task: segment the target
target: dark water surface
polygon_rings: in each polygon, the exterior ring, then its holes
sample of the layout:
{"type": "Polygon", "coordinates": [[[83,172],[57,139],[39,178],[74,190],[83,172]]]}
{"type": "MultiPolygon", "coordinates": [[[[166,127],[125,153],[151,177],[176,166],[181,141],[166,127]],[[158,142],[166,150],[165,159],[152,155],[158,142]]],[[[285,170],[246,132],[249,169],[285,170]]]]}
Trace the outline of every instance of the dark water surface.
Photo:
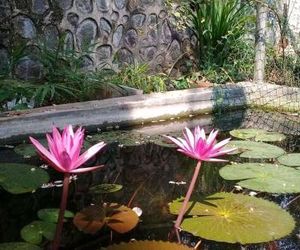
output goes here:
{"type": "MultiPolygon", "coordinates": [[[[196,164],[194,160],[189,159],[177,152],[175,148],[164,147],[156,144],[148,142],[144,144],[133,146],[124,146],[113,143],[89,163],[88,165],[105,164],[105,168],[100,171],[79,175],[76,181],[72,182],[68,204],[68,209],[75,212],[92,203],[107,202],[116,202],[134,207],[140,207],[143,211],[141,221],[135,229],[124,235],[110,234],[109,229],[103,229],[95,235],[87,235],[76,230],[71,221],[64,225],[63,243],[66,249],[98,249],[111,243],[111,237],[113,242],[127,241],[131,239],[167,240],[171,228],[176,217],[168,214],[168,202],[185,194],[196,164]],[[115,193],[99,196],[95,196],[88,193],[89,187],[101,183],[115,183],[123,185],[123,189],[115,193]]],[[[205,127],[208,131],[214,127],[225,131],[219,135],[218,140],[228,137],[228,130],[239,127],[256,127],[285,133],[288,137],[285,141],[275,144],[281,146],[288,152],[300,152],[300,125],[299,117],[258,111],[243,111],[217,116],[207,116],[195,117],[190,121],[177,120],[171,123],[156,124],[146,127],[139,127],[134,130],[140,133],[155,134],[164,134],[180,130],[186,126],[192,127],[198,125],[205,127]]],[[[59,207],[61,187],[37,189],[35,193],[16,195],[12,195],[0,189],[0,242],[20,241],[20,231],[22,227],[37,219],[36,212],[42,208],[59,207]]],[[[218,171],[225,163],[205,163],[204,162],[195,192],[206,195],[222,191],[232,191],[235,183],[225,181],[220,177],[218,171]]],[[[279,250],[295,250],[300,249],[300,245],[298,240],[300,216],[300,198],[287,207],[297,221],[296,229],[290,236],[276,242],[279,250]]],[[[42,164],[38,157],[32,157],[27,159],[15,154],[13,150],[3,145],[0,149],[0,162],[23,162],[38,165],[42,164]]],[[[259,194],[258,196],[275,202],[283,206],[290,202],[297,195],[273,195],[259,194]]],[[[241,249],[240,245],[221,244],[203,240],[201,249],[217,250],[222,249],[241,249]]],[[[183,232],[181,241],[193,247],[199,239],[183,232]]],[[[62,175],[49,169],[52,182],[62,179],[62,175]]],[[[246,246],[246,249],[267,249],[267,244],[246,246]]],[[[225,157],[233,161],[242,161],[234,156],[225,157]]],[[[47,244],[43,247],[47,250],[47,244]]]]}

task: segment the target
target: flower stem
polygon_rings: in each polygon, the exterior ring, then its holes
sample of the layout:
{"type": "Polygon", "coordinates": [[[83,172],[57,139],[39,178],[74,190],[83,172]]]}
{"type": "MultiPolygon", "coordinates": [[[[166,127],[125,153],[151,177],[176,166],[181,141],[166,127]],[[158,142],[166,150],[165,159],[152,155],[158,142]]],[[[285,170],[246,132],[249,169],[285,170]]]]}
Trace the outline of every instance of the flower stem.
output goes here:
{"type": "Polygon", "coordinates": [[[178,231],[180,228],[180,226],[187,208],[188,203],[190,199],[192,193],[200,171],[201,165],[201,161],[198,161],[196,168],[195,168],[193,176],[187,192],[182,206],[179,213],[174,226],[176,231],[176,233],[178,240],[179,244],[181,242],[178,231]]]}
{"type": "Polygon", "coordinates": [[[63,186],[63,190],[61,200],[59,214],[56,229],[55,235],[52,247],[52,250],[56,250],[59,249],[62,231],[63,228],[64,214],[66,208],[68,193],[70,177],[70,173],[65,173],[64,176],[63,186]]]}

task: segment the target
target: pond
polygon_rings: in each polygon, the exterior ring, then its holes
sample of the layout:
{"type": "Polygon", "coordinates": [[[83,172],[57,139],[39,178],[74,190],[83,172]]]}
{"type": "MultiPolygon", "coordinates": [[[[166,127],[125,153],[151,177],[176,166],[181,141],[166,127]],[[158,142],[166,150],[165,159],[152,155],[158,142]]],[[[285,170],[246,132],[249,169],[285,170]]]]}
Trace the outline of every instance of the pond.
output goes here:
{"type": "MultiPolygon", "coordinates": [[[[142,210],[138,225],[129,232],[122,234],[112,233],[108,226],[92,234],[80,232],[73,224],[71,218],[66,218],[64,225],[61,249],[101,249],[111,244],[133,239],[140,240],[168,240],[176,216],[170,213],[170,202],[185,195],[196,164],[195,160],[190,159],[179,153],[173,145],[160,135],[165,133],[180,137],[182,128],[186,126],[193,127],[197,125],[203,126],[208,133],[212,128],[217,128],[223,131],[218,136],[218,141],[230,137],[236,136],[240,138],[233,138],[236,142],[235,146],[243,149],[240,153],[223,157],[230,161],[226,163],[213,163],[204,162],[198,180],[193,197],[199,195],[204,196],[225,192],[249,194],[276,203],[290,213],[296,221],[296,225],[293,231],[287,236],[273,243],[257,244],[247,244],[246,249],[281,249],[292,250],[300,249],[299,235],[300,201],[297,196],[297,186],[290,192],[288,188],[278,188],[281,184],[280,179],[285,178],[289,179],[286,167],[296,171],[295,166],[284,167],[275,173],[270,173],[274,179],[267,179],[271,176],[264,176],[266,181],[275,182],[262,187],[258,183],[243,183],[247,178],[243,172],[241,177],[235,175],[240,169],[236,165],[247,163],[248,170],[253,168],[251,164],[266,166],[266,170],[263,174],[268,172],[268,164],[280,164],[275,153],[278,148],[272,148],[266,153],[266,144],[255,144],[267,137],[267,144],[278,146],[290,154],[300,153],[300,125],[299,117],[258,111],[240,111],[218,116],[209,116],[193,117],[188,121],[176,119],[170,122],[160,124],[154,123],[150,126],[141,126],[131,130],[123,131],[114,129],[110,131],[100,131],[95,134],[91,134],[86,137],[86,143],[87,147],[100,140],[106,141],[110,144],[87,164],[91,166],[105,164],[104,169],[72,177],[67,208],[75,214],[91,204],[114,203],[123,204],[131,208],[137,207],[142,210]],[[246,141],[241,138],[247,136],[253,132],[230,131],[238,128],[259,128],[281,132],[274,140],[268,135],[256,134],[257,138],[247,138],[255,145],[249,146],[240,145],[246,141]],[[241,156],[241,154],[254,151],[254,155],[271,153],[270,157],[241,156]],[[106,190],[100,189],[99,185],[104,183],[121,185],[105,186],[106,190]],[[274,175],[281,176],[277,180],[274,175]]],[[[16,194],[7,191],[10,187],[3,184],[3,172],[0,171],[0,223],[0,243],[7,242],[23,241],[20,233],[23,228],[34,221],[41,221],[41,215],[37,212],[46,208],[58,208],[61,194],[62,175],[49,168],[45,170],[50,174],[50,180],[41,187],[31,192],[16,194]]],[[[33,147],[28,147],[22,144],[2,145],[0,151],[0,168],[5,163],[22,163],[47,168],[33,151],[33,147]]],[[[214,250],[223,249],[242,249],[240,244],[219,243],[212,240],[201,239],[200,249],[214,250]]],[[[181,239],[183,243],[193,247],[198,243],[200,238],[186,232],[181,232],[181,239]]],[[[49,243],[46,231],[43,236],[38,232],[40,240],[31,235],[42,249],[49,249],[49,243]]],[[[282,223],[280,217],[269,217],[282,223]]],[[[257,230],[254,222],[253,233],[257,230]]]]}

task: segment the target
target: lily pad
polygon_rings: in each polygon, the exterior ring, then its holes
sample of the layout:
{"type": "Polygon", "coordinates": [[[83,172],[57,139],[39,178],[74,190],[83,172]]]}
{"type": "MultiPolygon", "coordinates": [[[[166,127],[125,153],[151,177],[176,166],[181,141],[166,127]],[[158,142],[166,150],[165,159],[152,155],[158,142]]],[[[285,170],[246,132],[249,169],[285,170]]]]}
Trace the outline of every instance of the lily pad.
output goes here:
{"type": "MultiPolygon", "coordinates": [[[[34,144],[28,143],[30,144],[20,144],[14,148],[15,153],[16,153],[25,157],[31,157],[37,155],[35,148],[33,145],[34,144]]],[[[38,141],[45,147],[48,148],[48,144],[46,139],[42,139],[38,141]]]]}
{"type": "Polygon", "coordinates": [[[141,134],[130,131],[111,131],[107,132],[103,132],[98,134],[92,135],[89,139],[89,141],[94,142],[103,141],[107,143],[118,143],[119,145],[126,146],[134,146],[143,144],[146,142],[146,138],[141,134]]]}
{"type": "Polygon", "coordinates": [[[109,227],[115,231],[119,233],[125,233],[133,229],[137,224],[139,220],[138,216],[133,210],[125,206],[114,203],[106,203],[102,206],[96,205],[87,207],[75,215],[73,222],[78,229],[87,233],[93,234],[100,230],[105,224],[109,227]]]}
{"type": "MultiPolygon", "coordinates": [[[[43,209],[39,210],[37,214],[40,220],[41,219],[43,221],[55,223],[57,223],[58,219],[59,209],[55,208],[45,208],[47,209],[43,209]]],[[[74,216],[74,215],[71,211],[66,210],[65,209],[64,218],[73,218],[74,216]]]]}
{"type": "Polygon", "coordinates": [[[99,184],[101,185],[93,186],[88,190],[91,192],[95,194],[103,194],[116,192],[122,189],[123,187],[122,185],[114,184],[99,184]]]}
{"type": "Polygon", "coordinates": [[[238,129],[230,131],[230,134],[234,137],[241,139],[245,139],[245,140],[249,139],[253,139],[256,141],[261,141],[270,142],[281,141],[285,139],[286,138],[285,135],[277,132],[272,132],[261,129],[238,129]]]}
{"type": "Polygon", "coordinates": [[[293,168],[287,167],[282,165],[253,163],[242,163],[240,164],[228,165],[222,168],[219,172],[222,177],[227,180],[241,180],[236,184],[246,188],[258,191],[273,193],[300,193],[300,171],[293,168]]]}
{"type": "Polygon", "coordinates": [[[180,244],[168,242],[158,241],[135,241],[133,242],[116,244],[107,247],[107,250],[190,250],[194,248],[190,248],[187,246],[180,244]]]}
{"type": "Polygon", "coordinates": [[[279,162],[284,165],[294,167],[300,167],[300,153],[290,153],[292,154],[287,154],[280,157],[278,159],[279,162]]]}
{"type": "Polygon", "coordinates": [[[240,157],[246,158],[265,159],[276,158],[286,153],[285,152],[282,148],[281,148],[277,146],[261,142],[247,141],[239,141],[235,140],[230,142],[226,145],[226,147],[231,148],[237,148],[236,152],[241,153],[240,157]]]}
{"type": "Polygon", "coordinates": [[[56,224],[43,221],[33,221],[33,222],[29,224],[22,228],[21,232],[21,236],[24,241],[34,244],[39,244],[42,242],[43,238],[44,237],[49,240],[53,240],[56,228],[56,224]]]}
{"type": "MultiPolygon", "coordinates": [[[[217,193],[207,197],[202,200],[189,202],[187,211],[189,215],[194,217],[185,218],[181,226],[182,229],[195,235],[206,239],[221,242],[248,244],[266,242],[272,241],[283,237],[291,233],[295,226],[295,222],[292,216],[287,212],[274,203],[263,199],[240,194],[226,193],[217,193]]],[[[183,199],[173,201],[170,205],[170,212],[177,215],[182,205],[183,199]]]]}
{"type": "Polygon", "coordinates": [[[14,194],[19,194],[33,191],[40,187],[43,183],[47,183],[49,181],[49,177],[48,173],[44,170],[32,165],[25,164],[9,163],[0,163],[0,185],[7,191],[14,194]]]}
{"type": "Polygon", "coordinates": [[[41,250],[41,248],[40,247],[29,243],[23,242],[10,242],[6,243],[1,243],[0,246],[0,250],[13,250],[11,249],[18,250],[41,250]]]}

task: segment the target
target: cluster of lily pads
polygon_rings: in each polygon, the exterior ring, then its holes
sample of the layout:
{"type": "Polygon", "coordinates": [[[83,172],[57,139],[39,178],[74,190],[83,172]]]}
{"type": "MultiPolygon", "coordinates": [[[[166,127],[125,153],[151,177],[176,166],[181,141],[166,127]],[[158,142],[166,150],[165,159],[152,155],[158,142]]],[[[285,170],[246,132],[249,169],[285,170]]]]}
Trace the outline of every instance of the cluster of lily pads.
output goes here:
{"type": "MultiPolygon", "coordinates": [[[[241,194],[220,192],[206,197],[194,197],[189,202],[187,212],[181,226],[183,230],[205,239],[222,242],[247,244],[273,241],[291,233],[295,226],[295,221],[289,213],[274,203],[263,199],[241,194]]],[[[227,146],[237,148],[234,153],[243,159],[252,159],[251,162],[237,163],[231,163],[220,169],[219,174],[226,180],[234,181],[243,188],[263,192],[280,194],[285,193],[300,193],[300,153],[287,154],[283,149],[275,145],[267,143],[285,140],[284,134],[257,129],[238,129],[230,132],[232,136],[241,140],[232,140],[227,146]]],[[[74,225],[80,230],[86,233],[96,233],[105,225],[119,233],[124,233],[133,229],[138,223],[139,219],[137,213],[126,206],[114,203],[103,203],[105,204],[86,207],[75,215],[69,211],[65,214],[65,219],[73,218],[74,225]]],[[[0,186],[5,190],[13,194],[32,192],[49,181],[49,174],[43,169],[27,164],[1,163],[0,168],[0,186]]],[[[6,243],[0,244],[0,250],[13,249],[40,249],[38,245],[42,242],[43,237],[49,240],[53,240],[58,214],[58,209],[45,209],[38,211],[37,215],[39,219],[24,227],[21,231],[21,236],[27,242],[15,243],[6,243]]],[[[101,140],[111,143],[115,142],[123,146],[133,146],[151,142],[166,147],[175,147],[162,136],[148,136],[126,132],[118,131],[114,133],[109,132],[87,137],[85,144],[87,148],[94,142],[101,140]]],[[[109,246],[106,250],[146,249],[178,250],[191,249],[186,246],[168,242],[141,241],[109,246]]],[[[104,194],[119,191],[123,186],[114,184],[102,184],[89,189],[91,193],[98,194],[104,194]]],[[[32,145],[23,144],[14,148],[15,152],[27,158],[36,155],[32,145]]],[[[184,198],[179,198],[169,204],[170,214],[178,214],[184,198]]]]}

